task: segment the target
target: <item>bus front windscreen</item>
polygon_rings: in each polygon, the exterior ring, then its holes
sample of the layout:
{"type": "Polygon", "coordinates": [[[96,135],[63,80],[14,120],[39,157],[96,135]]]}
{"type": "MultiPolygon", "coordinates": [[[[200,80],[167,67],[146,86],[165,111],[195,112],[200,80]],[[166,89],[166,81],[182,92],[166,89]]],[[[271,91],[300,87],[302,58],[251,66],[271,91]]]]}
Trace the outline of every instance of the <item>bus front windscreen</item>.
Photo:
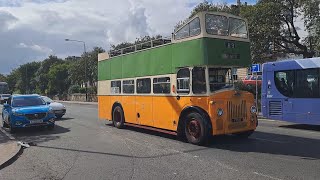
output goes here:
{"type": "Polygon", "coordinates": [[[231,77],[232,72],[230,68],[209,68],[209,77],[210,91],[213,92],[215,91],[224,89],[233,87],[233,83],[232,76],[231,77]]]}

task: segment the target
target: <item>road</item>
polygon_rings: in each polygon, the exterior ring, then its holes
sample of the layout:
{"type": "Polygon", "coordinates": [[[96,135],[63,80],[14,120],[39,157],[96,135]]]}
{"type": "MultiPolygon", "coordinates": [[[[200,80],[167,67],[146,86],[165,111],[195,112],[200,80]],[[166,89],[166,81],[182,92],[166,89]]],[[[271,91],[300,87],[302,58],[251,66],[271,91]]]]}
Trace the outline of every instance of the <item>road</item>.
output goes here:
{"type": "Polygon", "coordinates": [[[17,132],[14,137],[19,140],[31,143],[31,147],[25,149],[18,159],[0,171],[0,179],[10,180],[29,179],[132,179],[140,180],[145,179],[267,179],[275,180],[284,179],[320,179],[320,127],[310,126],[302,127],[275,121],[260,120],[259,126],[256,132],[247,140],[242,140],[229,136],[213,138],[207,147],[193,145],[176,140],[174,136],[133,128],[119,130],[111,126],[109,122],[97,120],[97,105],[84,105],[66,104],[68,112],[64,119],[56,122],[56,127],[54,131],[49,131],[45,129],[28,129],[17,132]]]}

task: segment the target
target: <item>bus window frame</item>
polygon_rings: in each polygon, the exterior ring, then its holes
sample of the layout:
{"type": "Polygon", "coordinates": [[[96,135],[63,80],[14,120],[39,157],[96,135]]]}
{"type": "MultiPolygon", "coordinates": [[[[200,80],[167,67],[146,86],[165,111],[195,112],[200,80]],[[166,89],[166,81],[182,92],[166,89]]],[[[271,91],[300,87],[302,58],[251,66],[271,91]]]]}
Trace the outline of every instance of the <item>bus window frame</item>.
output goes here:
{"type": "Polygon", "coordinates": [[[248,30],[249,26],[248,28],[248,23],[243,19],[231,17],[228,17],[228,25],[229,23],[228,27],[229,31],[228,29],[229,35],[230,37],[242,39],[247,39],[249,38],[249,34],[248,30]],[[236,36],[232,35],[231,32],[232,34],[230,27],[231,29],[231,20],[236,20],[243,21],[245,24],[246,32],[245,36],[246,34],[246,37],[236,36]]]}
{"type": "Polygon", "coordinates": [[[122,81],[120,80],[112,80],[110,86],[110,93],[113,94],[121,94],[122,92],[122,81]],[[119,84],[115,84],[118,86],[113,86],[113,83],[119,83],[120,81],[120,86],[117,85],[119,84]],[[116,88],[118,88],[117,92],[116,90],[115,92],[116,88]]]}
{"type": "Polygon", "coordinates": [[[137,78],[136,81],[136,93],[139,94],[145,94],[146,95],[147,94],[151,94],[152,92],[152,80],[151,82],[152,78],[148,77],[144,77],[146,78],[137,78]],[[149,86],[149,92],[143,92],[139,91],[138,87],[139,88],[138,84],[140,80],[141,82],[143,80],[149,80],[150,81],[149,86]]]}
{"type": "Polygon", "coordinates": [[[174,34],[174,40],[178,40],[187,39],[187,38],[199,36],[202,32],[201,20],[200,17],[196,17],[194,18],[187,23],[185,24],[177,30],[174,34]],[[191,36],[190,24],[196,20],[198,20],[199,29],[200,29],[199,33],[192,35],[191,36]],[[185,28],[186,27],[188,27],[188,36],[177,38],[177,36],[178,32],[185,28]]]}
{"type": "Polygon", "coordinates": [[[177,79],[176,77],[177,81],[177,94],[188,95],[191,93],[191,80],[192,82],[191,76],[192,78],[190,68],[179,68],[179,70],[177,72],[177,79]],[[183,77],[179,78],[178,75],[180,71],[185,70],[187,69],[189,73],[189,77],[183,77]],[[183,80],[183,84],[185,84],[184,80],[188,80],[187,84],[188,83],[187,87],[188,85],[188,89],[180,89],[179,86],[180,83],[178,82],[181,80],[183,80]]]}
{"type": "Polygon", "coordinates": [[[126,80],[122,80],[122,90],[123,94],[135,94],[135,89],[136,85],[135,84],[135,80],[133,79],[124,79],[126,80]],[[127,93],[129,92],[125,92],[125,90],[124,86],[133,86],[133,92],[127,93]],[[123,83],[126,81],[133,81],[133,84],[127,84],[123,83]]]}
{"type": "Polygon", "coordinates": [[[171,78],[168,76],[164,77],[153,77],[152,82],[153,90],[153,94],[171,94],[171,78]],[[154,90],[158,88],[155,88],[155,85],[160,85],[158,84],[162,85],[160,84],[169,84],[169,86],[167,90],[170,90],[167,92],[157,92],[154,90]],[[168,82],[158,82],[159,79],[167,79],[170,81],[168,82]],[[157,80],[157,82],[154,81],[157,80]]]}
{"type": "Polygon", "coordinates": [[[224,15],[214,14],[206,13],[205,15],[204,22],[206,33],[209,35],[217,36],[226,37],[232,37],[229,34],[229,29],[230,25],[229,21],[229,17],[224,15]],[[211,33],[207,31],[209,30],[208,27],[207,20],[208,16],[216,16],[216,17],[218,16],[226,18],[227,22],[227,29],[226,27],[227,34],[225,35],[221,33],[219,35],[219,30],[217,30],[217,33],[211,33]]]}
{"type": "MultiPolygon", "coordinates": [[[[309,68],[307,69],[298,69],[286,70],[282,70],[274,71],[273,75],[274,77],[275,89],[283,96],[287,98],[302,99],[320,98],[320,68],[309,68]],[[300,71],[304,71],[307,70],[317,70],[318,74],[319,74],[318,79],[318,94],[315,98],[315,96],[311,96],[307,97],[307,96],[304,97],[297,94],[298,91],[302,91],[298,87],[302,86],[298,84],[297,72],[300,71]],[[281,73],[280,72],[284,73],[293,72],[294,81],[293,82],[293,88],[291,94],[288,95],[283,93],[282,90],[279,90],[279,86],[277,82],[276,84],[277,73],[281,73]]],[[[306,89],[302,90],[305,92],[306,92],[306,89]]]]}

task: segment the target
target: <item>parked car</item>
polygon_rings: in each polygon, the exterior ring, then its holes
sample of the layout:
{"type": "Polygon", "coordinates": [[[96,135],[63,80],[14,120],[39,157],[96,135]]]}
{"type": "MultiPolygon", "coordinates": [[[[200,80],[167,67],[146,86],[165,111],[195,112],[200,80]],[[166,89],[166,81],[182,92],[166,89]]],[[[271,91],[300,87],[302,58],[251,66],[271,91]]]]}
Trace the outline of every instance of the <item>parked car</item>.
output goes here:
{"type": "Polygon", "coordinates": [[[61,119],[64,114],[65,116],[66,111],[66,107],[62,104],[54,101],[48,97],[46,96],[41,96],[44,101],[52,108],[55,114],[56,118],[60,119],[60,117],[61,119]]]}
{"type": "Polygon", "coordinates": [[[19,128],[23,128],[37,126],[46,126],[50,129],[53,129],[55,125],[55,115],[52,107],[48,106],[44,100],[38,95],[12,95],[3,106],[2,112],[3,126],[9,128],[11,133],[13,133],[19,128]]]}
{"type": "Polygon", "coordinates": [[[0,103],[2,104],[12,95],[8,94],[1,94],[0,97],[0,103]]]}
{"type": "Polygon", "coordinates": [[[249,75],[245,77],[242,81],[245,85],[250,86],[255,86],[256,84],[256,79],[257,81],[258,86],[261,86],[262,80],[262,76],[260,75],[256,76],[254,75],[249,75]]]}

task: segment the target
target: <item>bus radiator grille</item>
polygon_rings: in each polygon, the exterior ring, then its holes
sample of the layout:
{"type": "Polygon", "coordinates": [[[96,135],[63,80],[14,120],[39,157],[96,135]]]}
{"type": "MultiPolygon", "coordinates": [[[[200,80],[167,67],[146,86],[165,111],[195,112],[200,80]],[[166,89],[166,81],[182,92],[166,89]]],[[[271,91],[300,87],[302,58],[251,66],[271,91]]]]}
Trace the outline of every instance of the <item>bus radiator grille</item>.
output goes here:
{"type": "MultiPolygon", "coordinates": [[[[247,110],[246,101],[244,100],[242,100],[241,103],[237,104],[235,104],[230,101],[227,102],[227,113],[228,111],[227,117],[228,115],[228,120],[233,123],[241,123],[246,122],[247,118],[247,110]]],[[[234,127],[233,125],[232,127],[234,127]]]]}

